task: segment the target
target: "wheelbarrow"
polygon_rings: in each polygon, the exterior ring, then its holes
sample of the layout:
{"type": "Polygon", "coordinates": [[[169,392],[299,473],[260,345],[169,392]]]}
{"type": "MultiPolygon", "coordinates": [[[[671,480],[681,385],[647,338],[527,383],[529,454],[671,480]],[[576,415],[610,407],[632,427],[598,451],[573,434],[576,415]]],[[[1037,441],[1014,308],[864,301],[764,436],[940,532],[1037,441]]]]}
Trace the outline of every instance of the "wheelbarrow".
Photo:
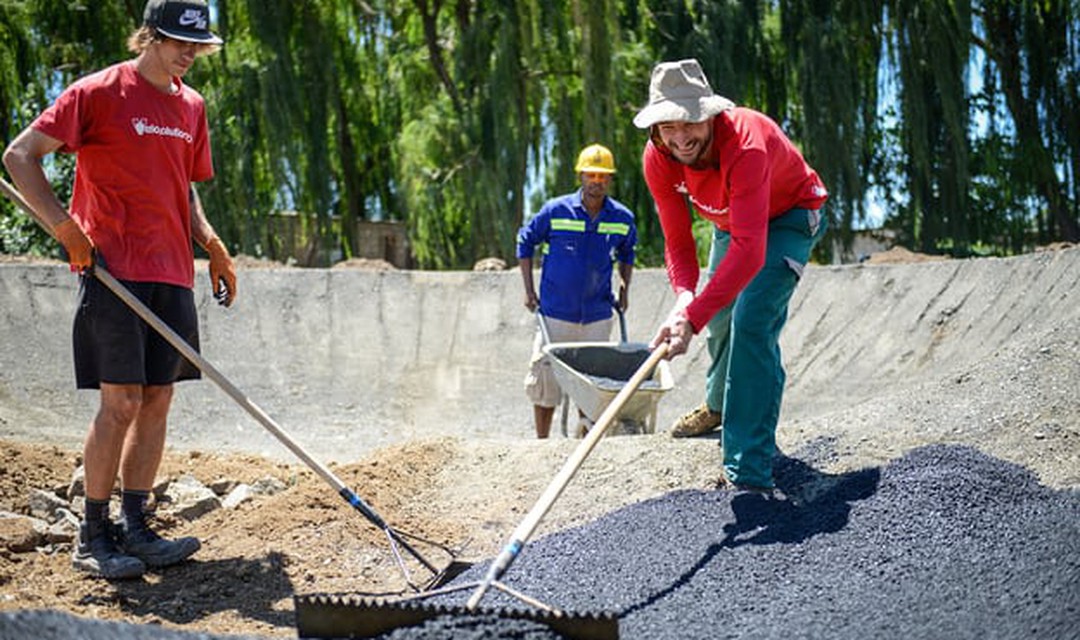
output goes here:
{"type": "MultiPolygon", "coordinates": [[[[590,424],[595,424],[604,410],[651,353],[647,344],[628,342],[624,314],[616,305],[619,314],[622,342],[570,342],[552,343],[542,313],[537,315],[544,341],[542,351],[549,359],[556,379],[564,393],[581,411],[590,424]]],[[[655,433],[657,405],[663,395],[675,385],[667,360],[662,360],[619,411],[609,433],[626,435],[655,433]]],[[[566,436],[566,406],[564,402],[563,431],[566,436]]]]}

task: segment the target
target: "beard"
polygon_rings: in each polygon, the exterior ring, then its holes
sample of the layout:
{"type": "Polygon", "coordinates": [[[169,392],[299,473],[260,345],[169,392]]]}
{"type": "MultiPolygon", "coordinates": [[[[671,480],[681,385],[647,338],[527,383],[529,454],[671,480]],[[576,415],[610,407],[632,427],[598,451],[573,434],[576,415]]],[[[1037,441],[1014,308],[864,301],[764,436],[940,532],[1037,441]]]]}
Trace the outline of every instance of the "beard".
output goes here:
{"type": "Polygon", "coordinates": [[[696,139],[689,145],[684,145],[679,149],[670,149],[676,160],[685,165],[692,166],[702,165],[711,146],[711,135],[704,139],[696,139]]]}
{"type": "Polygon", "coordinates": [[[689,166],[696,167],[707,164],[708,156],[712,146],[713,136],[713,131],[710,125],[703,137],[684,138],[682,144],[677,147],[664,139],[656,127],[651,135],[653,142],[662,148],[667,150],[671,157],[680,163],[689,166]]]}

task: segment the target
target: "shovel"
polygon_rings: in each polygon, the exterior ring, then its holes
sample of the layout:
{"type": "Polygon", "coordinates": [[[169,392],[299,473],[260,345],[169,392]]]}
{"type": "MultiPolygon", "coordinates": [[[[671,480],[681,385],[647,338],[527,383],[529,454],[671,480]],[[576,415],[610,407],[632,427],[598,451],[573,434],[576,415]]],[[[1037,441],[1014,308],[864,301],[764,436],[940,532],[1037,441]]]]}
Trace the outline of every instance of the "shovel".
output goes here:
{"type": "Polygon", "coordinates": [[[296,596],[295,601],[299,635],[303,638],[342,637],[374,637],[399,627],[416,625],[433,618],[445,615],[492,615],[503,618],[527,619],[547,625],[566,637],[581,640],[618,640],[618,619],[608,612],[597,615],[574,613],[557,609],[507,586],[501,580],[520,554],[539,524],[608,429],[623,406],[668,353],[669,346],[662,342],[640,366],[613,399],[532,508],[512,534],[481,581],[443,587],[391,602],[337,595],[296,596]],[[485,610],[479,606],[492,587],[536,609],[531,611],[485,610]],[[475,589],[464,606],[431,605],[423,603],[425,599],[466,589],[475,589]]]}
{"type": "Polygon", "coordinates": [[[631,377],[602,413],[594,426],[577,447],[529,513],[515,530],[501,553],[492,564],[486,576],[478,585],[466,604],[467,609],[475,609],[490,588],[495,587],[514,595],[500,580],[518,556],[541,521],[562,493],[580,467],[613,422],[621,408],[667,354],[668,343],[661,343],[631,377]]]}
{"type": "MultiPolygon", "coordinates": [[[[209,378],[311,469],[325,481],[355,509],[386,535],[395,561],[409,587],[417,592],[439,587],[469,568],[473,564],[456,560],[460,549],[455,551],[445,545],[392,528],[379,514],[326,467],[312,457],[278,424],[234,385],[218,370],[117,280],[99,263],[87,270],[118,297],[145,322],[161,335],[165,340],[209,378]],[[448,565],[441,569],[422,555],[410,541],[423,543],[441,551],[450,557],[448,565]],[[402,550],[417,561],[430,576],[422,584],[416,584],[407,565],[402,550]]],[[[49,231],[18,191],[6,181],[0,178],[0,190],[44,228],[49,231]]]]}

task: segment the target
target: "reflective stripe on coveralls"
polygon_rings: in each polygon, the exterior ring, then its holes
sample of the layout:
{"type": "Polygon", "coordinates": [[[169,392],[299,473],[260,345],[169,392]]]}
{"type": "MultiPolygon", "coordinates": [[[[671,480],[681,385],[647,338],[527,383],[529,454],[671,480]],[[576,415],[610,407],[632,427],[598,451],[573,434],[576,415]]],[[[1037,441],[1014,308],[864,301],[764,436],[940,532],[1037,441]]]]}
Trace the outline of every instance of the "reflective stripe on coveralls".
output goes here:
{"type": "Polygon", "coordinates": [[[609,235],[628,235],[629,231],[629,225],[624,223],[601,222],[598,226],[598,233],[609,235]]]}
{"type": "Polygon", "coordinates": [[[577,219],[557,218],[551,218],[551,230],[557,231],[585,232],[586,228],[586,224],[584,220],[577,219]]]}

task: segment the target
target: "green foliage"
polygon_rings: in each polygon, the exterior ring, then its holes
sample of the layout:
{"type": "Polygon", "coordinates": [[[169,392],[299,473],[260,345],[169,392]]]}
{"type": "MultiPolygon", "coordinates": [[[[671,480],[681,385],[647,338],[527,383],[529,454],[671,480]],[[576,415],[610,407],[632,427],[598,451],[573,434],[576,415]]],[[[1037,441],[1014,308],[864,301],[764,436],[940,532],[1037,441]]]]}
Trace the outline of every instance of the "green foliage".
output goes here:
{"type": "Polygon", "coordinates": [[[5,201],[0,204],[0,254],[24,254],[47,257],[58,257],[58,246],[36,222],[9,202],[5,201]]]}
{"type": "Polygon", "coordinates": [[[31,15],[23,3],[5,3],[0,3],[0,140],[11,140],[28,116],[27,104],[33,96],[33,92],[26,91],[33,85],[34,73],[38,66],[36,57],[37,50],[30,38],[31,28],[31,15]]]}
{"type": "Polygon", "coordinates": [[[420,117],[406,124],[401,134],[397,149],[401,165],[401,175],[399,180],[407,207],[415,213],[409,219],[409,228],[417,260],[423,265],[446,268],[460,265],[464,259],[458,248],[467,246],[470,233],[470,215],[461,200],[463,183],[461,174],[473,175],[467,164],[475,159],[467,154],[459,122],[445,111],[453,112],[448,100],[444,99],[429,106],[425,117],[420,117]]]}
{"type": "MultiPolygon", "coordinates": [[[[199,189],[211,220],[232,250],[273,257],[281,245],[277,212],[299,210],[313,217],[310,233],[318,265],[357,251],[356,220],[404,221],[418,265],[425,268],[465,268],[487,255],[512,259],[516,229],[546,199],[577,188],[572,162],[583,145],[599,141],[613,150],[618,168],[612,194],[637,213],[640,266],[661,266],[664,240],[639,166],[646,135],[630,122],[647,97],[649,74],[656,61],[692,56],[701,60],[716,92],[769,114],[789,132],[832,192],[827,208],[835,241],[821,244],[819,259],[851,242],[854,229],[866,223],[868,193],[890,204],[885,222],[913,249],[959,255],[1010,254],[1056,240],[1080,240],[1080,57],[1075,54],[1080,35],[1077,1],[930,0],[491,0],[210,0],[225,48],[197,62],[185,80],[207,99],[217,176],[199,189]]],[[[72,79],[127,57],[124,41],[141,19],[143,0],[0,1],[0,132],[9,141],[72,79]]],[[[8,209],[0,209],[1,250],[34,248],[36,233],[8,209]]],[[[70,176],[62,159],[49,169],[59,192],[66,195],[70,176]]],[[[708,244],[708,224],[698,222],[696,231],[708,244]]]]}
{"type": "MultiPolygon", "coordinates": [[[[61,246],[31,217],[7,198],[0,198],[0,254],[25,254],[44,257],[61,258],[61,246]]],[[[45,164],[46,174],[54,185],[54,190],[62,203],[70,200],[75,170],[75,158],[69,154],[57,154],[47,159],[45,164]]]]}

